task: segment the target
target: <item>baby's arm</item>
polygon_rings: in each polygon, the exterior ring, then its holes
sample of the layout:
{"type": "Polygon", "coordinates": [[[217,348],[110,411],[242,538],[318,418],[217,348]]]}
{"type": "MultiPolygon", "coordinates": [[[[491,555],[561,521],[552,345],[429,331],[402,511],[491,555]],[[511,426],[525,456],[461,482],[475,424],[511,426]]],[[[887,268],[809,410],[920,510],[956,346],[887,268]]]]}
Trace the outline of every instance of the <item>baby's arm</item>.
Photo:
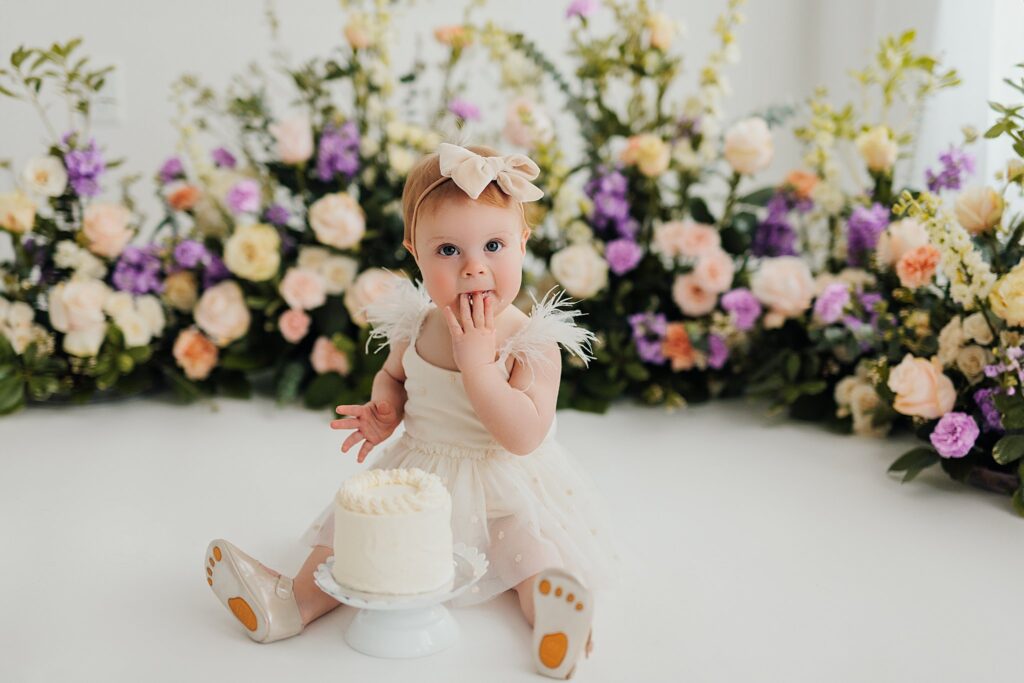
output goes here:
{"type": "Polygon", "coordinates": [[[364,405],[337,405],[336,412],[346,417],[331,422],[331,428],[353,430],[342,446],[342,453],[363,440],[356,462],[362,463],[374,447],[391,436],[403,418],[407,395],[404,384],[406,378],[401,359],[408,342],[401,343],[395,342],[390,347],[390,353],[381,370],[375,375],[370,401],[364,405]]]}
{"type": "Polygon", "coordinates": [[[408,398],[404,384],[406,380],[406,376],[402,359],[409,343],[408,341],[393,341],[389,346],[389,354],[384,364],[374,377],[371,394],[371,402],[375,403],[382,400],[388,401],[395,408],[398,424],[402,421],[404,414],[404,407],[408,398]]]}
{"type": "Polygon", "coordinates": [[[506,381],[501,366],[497,363],[488,364],[463,373],[463,383],[469,399],[482,423],[503,448],[516,455],[525,455],[533,452],[546,436],[554,418],[561,375],[561,356],[558,344],[552,341],[545,349],[545,362],[531,362],[528,366],[516,360],[510,377],[506,381]]]}

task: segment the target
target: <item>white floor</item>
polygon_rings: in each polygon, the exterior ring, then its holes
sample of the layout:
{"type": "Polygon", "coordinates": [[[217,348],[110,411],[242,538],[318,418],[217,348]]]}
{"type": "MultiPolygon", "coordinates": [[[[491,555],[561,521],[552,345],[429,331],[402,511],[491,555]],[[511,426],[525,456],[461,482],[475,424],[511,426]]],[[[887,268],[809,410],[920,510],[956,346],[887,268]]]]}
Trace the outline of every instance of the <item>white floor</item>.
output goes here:
{"type": "MultiPolygon", "coordinates": [[[[1019,675],[1024,521],[1010,512],[1007,499],[955,485],[937,471],[903,487],[885,469],[907,444],[833,436],[814,426],[770,421],[757,406],[729,402],[672,414],[624,405],[603,416],[560,412],[559,438],[582,457],[614,506],[616,524],[639,551],[644,575],[598,605],[595,656],[579,668],[577,681],[970,681],[1007,680],[1019,675]]],[[[310,626],[302,636],[269,645],[254,645],[214,598],[202,572],[203,553],[210,538],[223,535],[269,565],[293,573],[306,554],[296,538],[357,465],[339,450],[343,435],[329,431],[326,413],[281,408],[260,400],[179,407],[153,401],[31,410],[0,420],[0,537],[5,545],[0,568],[0,681],[502,681],[540,681],[530,668],[528,628],[510,594],[483,606],[454,612],[463,634],[457,647],[426,659],[399,662],[369,658],[350,649],[341,637],[353,614],[344,607],[310,626]]]]}

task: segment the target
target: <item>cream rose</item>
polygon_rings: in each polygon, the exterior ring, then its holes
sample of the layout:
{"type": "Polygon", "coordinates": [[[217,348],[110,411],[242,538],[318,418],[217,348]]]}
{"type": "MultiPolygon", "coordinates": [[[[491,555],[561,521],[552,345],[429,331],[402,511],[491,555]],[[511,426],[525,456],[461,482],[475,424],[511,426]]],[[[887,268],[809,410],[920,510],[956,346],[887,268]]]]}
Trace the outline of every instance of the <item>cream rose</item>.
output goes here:
{"type": "Polygon", "coordinates": [[[176,362],[184,371],[189,379],[200,381],[206,379],[217,364],[219,353],[218,348],[196,328],[189,328],[182,331],[178,336],[173,346],[172,352],[176,362]]]}
{"type": "Polygon", "coordinates": [[[755,297],[770,309],[775,315],[773,322],[779,322],[778,318],[791,318],[799,315],[810,307],[814,294],[814,282],[808,265],[798,257],[790,256],[783,256],[765,260],[751,278],[751,290],[755,297]]]}
{"type": "Polygon", "coordinates": [[[771,162],[774,154],[773,138],[766,122],[758,117],[753,117],[734,123],[725,134],[724,145],[724,157],[736,173],[751,175],[767,168],[771,162]]]}
{"type": "Polygon", "coordinates": [[[992,343],[993,339],[993,334],[984,314],[979,311],[964,318],[962,326],[964,336],[980,344],[985,345],[992,343]]]}
{"type": "Polygon", "coordinates": [[[15,234],[22,234],[33,229],[36,212],[36,204],[26,195],[20,191],[0,193],[0,227],[15,234]]]}
{"type": "Polygon", "coordinates": [[[96,255],[108,258],[116,258],[121,252],[132,236],[132,231],[128,225],[131,215],[127,208],[119,204],[103,203],[96,203],[88,206],[85,210],[83,216],[83,233],[88,241],[87,248],[96,255]]]}
{"type": "Polygon", "coordinates": [[[735,265],[732,258],[721,249],[717,249],[701,256],[693,272],[698,285],[703,289],[715,294],[719,294],[730,288],[735,272],[735,265]]]}
{"type": "Polygon", "coordinates": [[[703,288],[694,272],[683,275],[677,276],[672,287],[672,298],[684,314],[691,316],[700,316],[711,312],[714,308],[717,301],[717,295],[713,292],[703,288]]]}
{"type": "Polygon", "coordinates": [[[590,244],[578,243],[566,247],[552,255],[550,262],[551,273],[570,295],[579,299],[585,299],[593,296],[606,287],[608,280],[608,264],[590,244]]]}
{"type": "Polygon", "coordinates": [[[58,283],[49,293],[49,316],[52,327],[65,334],[63,345],[64,350],[73,355],[81,357],[91,357],[98,353],[106,333],[107,327],[104,305],[110,293],[109,288],[101,281],[89,278],[76,278],[66,282],[58,283]]]}
{"type": "Polygon", "coordinates": [[[27,163],[22,175],[24,182],[30,191],[49,197],[58,197],[63,194],[67,186],[68,176],[62,161],[54,156],[35,157],[27,163]]]}
{"type": "Polygon", "coordinates": [[[286,164],[300,164],[310,159],[314,150],[313,134],[308,117],[304,116],[295,116],[280,121],[269,126],[269,130],[276,140],[278,157],[286,164]]]}
{"type": "Polygon", "coordinates": [[[163,299],[173,308],[182,312],[188,312],[193,309],[198,298],[198,287],[195,275],[189,271],[179,271],[168,276],[164,282],[163,299]]]}
{"type": "Polygon", "coordinates": [[[880,235],[876,250],[876,254],[879,264],[884,267],[892,268],[897,264],[904,254],[918,247],[929,244],[929,239],[927,231],[923,225],[914,219],[908,218],[891,223],[885,231],[880,235]]]}
{"type": "Polygon", "coordinates": [[[682,256],[694,258],[720,250],[720,236],[717,230],[712,226],[687,220],[683,221],[672,221],[661,224],[655,228],[652,243],[652,248],[655,252],[671,258],[682,256]]]}
{"type": "Polygon", "coordinates": [[[901,363],[890,371],[887,385],[896,395],[893,408],[901,414],[935,420],[953,409],[957,393],[950,378],[943,373],[938,359],[928,360],[907,354],[901,363]]]}
{"type": "Polygon", "coordinates": [[[319,374],[324,374],[330,372],[335,372],[343,376],[347,375],[350,371],[350,364],[346,355],[341,351],[327,338],[322,336],[316,339],[310,358],[313,369],[319,374]]]}
{"type": "Polygon", "coordinates": [[[300,309],[292,308],[283,313],[279,320],[279,328],[284,339],[290,343],[296,343],[302,340],[308,332],[311,321],[310,316],[300,309]]]}
{"type": "Polygon", "coordinates": [[[663,173],[668,167],[671,156],[671,151],[669,147],[659,136],[652,134],[643,134],[629,137],[626,146],[620,156],[621,161],[628,165],[636,165],[642,174],[649,177],[654,177],[663,173]]]}
{"type": "Polygon", "coordinates": [[[956,359],[956,366],[965,377],[971,385],[975,384],[984,377],[984,369],[986,365],[992,364],[994,358],[987,350],[977,345],[970,345],[961,349],[956,359]]]}
{"type": "Polygon", "coordinates": [[[955,204],[955,213],[958,221],[966,230],[975,235],[981,234],[989,231],[1000,222],[1004,206],[1003,199],[996,191],[989,187],[975,186],[965,190],[958,195],[955,204]]]}
{"type": "Polygon", "coordinates": [[[344,28],[344,34],[352,49],[364,49],[370,46],[372,42],[366,20],[362,15],[357,13],[353,15],[349,22],[344,28]]]}
{"type": "Polygon", "coordinates": [[[360,242],[365,232],[365,214],[354,198],[345,191],[327,195],[316,201],[309,209],[309,222],[318,240],[323,244],[341,249],[351,248],[360,242]]]}
{"type": "Polygon", "coordinates": [[[249,328],[251,318],[241,288],[236,281],[226,280],[206,290],[200,298],[194,310],[194,319],[199,328],[208,335],[217,346],[224,347],[245,335],[249,328]]]}
{"type": "Polygon", "coordinates": [[[365,308],[375,301],[397,283],[398,276],[381,268],[371,268],[361,272],[346,292],[343,301],[346,308],[352,320],[360,327],[366,327],[368,323],[365,308]]]}
{"type": "Polygon", "coordinates": [[[245,279],[258,282],[270,279],[277,273],[280,263],[280,238],[275,228],[265,224],[249,224],[238,227],[224,245],[224,263],[231,272],[245,279]]]}
{"type": "Polygon", "coordinates": [[[329,257],[317,270],[324,280],[326,291],[329,295],[338,295],[345,291],[353,282],[358,271],[358,261],[348,256],[340,255],[329,257]]]}
{"type": "Polygon", "coordinates": [[[291,309],[310,310],[323,305],[326,300],[326,292],[324,280],[316,271],[299,268],[290,268],[282,279],[279,289],[283,298],[291,309]]]}
{"type": "Polygon", "coordinates": [[[676,24],[666,13],[658,12],[648,16],[645,24],[650,33],[650,46],[662,52],[669,50],[676,32],[676,24]]]}
{"type": "Polygon", "coordinates": [[[893,167],[898,153],[898,146],[891,136],[889,129],[884,126],[878,126],[862,133],[856,139],[856,145],[869,170],[876,172],[887,172],[893,167]]]}
{"type": "Polygon", "coordinates": [[[1014,268],[1000,278],[996,283],[989,295],[989,302],[992,308],[993,312],[1009,324],[1017,327],[1024,326],[1024,262],[1017,264],[1014,268]]]}
{"type": "Polygon", "coordinates": [[[958,317],[953,317],[941,330],[938,337],[938,347],[937,356],[943,366],[948,366],[954,363],[959,352],[965,341],[963,333],[961,319],[958,317]]]}
{"type": "Polygon", "coordinates": [[[135,302],[135,308],[148,324],[152,332],[153,336],[158,336],[162,333],[166,323],[166,319],[163,307],[155,296],[149,295],[144,295],[137,298],[135,302]]]}
{"type": "Polygon", "coordinates": [[[130,308],[121,312],[113,318],[115,324],[122,332],[126,348],[140,347],[148,344],[153,336],[153,332],[146,320],[135,308],[130,308]]]}

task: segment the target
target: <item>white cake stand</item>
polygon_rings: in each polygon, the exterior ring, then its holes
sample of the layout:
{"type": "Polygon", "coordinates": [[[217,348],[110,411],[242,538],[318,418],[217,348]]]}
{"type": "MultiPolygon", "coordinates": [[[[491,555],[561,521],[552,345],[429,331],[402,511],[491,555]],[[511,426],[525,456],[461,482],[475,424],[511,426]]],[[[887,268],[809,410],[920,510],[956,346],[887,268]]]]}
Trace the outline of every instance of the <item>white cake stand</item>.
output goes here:
{"type": "Polygon", "coordinates": [[[453,547],[454,579],[452,587],[430,593],[402,596],[368,593],[341,586],[332,575],[334,557],[329,557],[314,573],[315,582],[326,593],[341,602],[359,609],[344,635],[351,647],[364,654],[384,658],[415,658],[437,653],[457,643],[459,631],[455,620],[442,604],[462,594],[478,581],[487,570],[488,562],[484,554],[459,542],[453,547]]]}

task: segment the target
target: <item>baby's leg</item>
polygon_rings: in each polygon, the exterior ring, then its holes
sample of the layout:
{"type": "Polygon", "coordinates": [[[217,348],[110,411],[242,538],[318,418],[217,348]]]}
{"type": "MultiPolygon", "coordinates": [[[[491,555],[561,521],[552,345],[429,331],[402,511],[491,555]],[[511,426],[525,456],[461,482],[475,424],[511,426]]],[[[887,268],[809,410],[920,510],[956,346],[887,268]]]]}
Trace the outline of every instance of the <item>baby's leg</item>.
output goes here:
{"type": "Polygon", "coordinates": [[[314,580],[314,573],[317,567],[333,554],[332,548],[326,546],[316,545],[293,580],[293,592],[297,602],[304,626],[336,608],[341,604],[318,587],[314,580]]]}
{"type": "Polygon", "coordinates": [[[536,574],[519,583],[514,589],[517,593],[521,610],[524,616],[531,627],[534,625],[535,617],[535,611],[533,589],[537,576],[536,574]]]}

